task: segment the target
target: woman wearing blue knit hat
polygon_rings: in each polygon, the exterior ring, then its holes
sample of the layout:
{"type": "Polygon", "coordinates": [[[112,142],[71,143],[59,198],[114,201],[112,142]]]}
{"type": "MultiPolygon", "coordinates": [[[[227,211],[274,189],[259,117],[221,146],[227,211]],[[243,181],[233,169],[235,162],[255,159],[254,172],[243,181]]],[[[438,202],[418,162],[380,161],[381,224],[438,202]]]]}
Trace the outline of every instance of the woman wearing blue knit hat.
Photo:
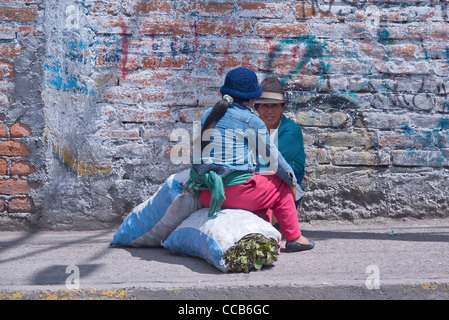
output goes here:
{"type": "Polygon", "coordinates": [[[266,218],[267,209],[271,209],[279,224],[283,234],[287,241],[285,250],[291,252],[309,250],[314,247],[314,242],[301,235],[293,194],[290,190],[295,190],[296,180],[294,172],[270,140],[269,134],[263,121],[249,109],[262,94],[256,74],[248,68],[237,68],[229,71],[220,90],[223,99],[205,112],[201,119],[201,159],[194,159],[189,179],[186,184],[186,189],[197,195],[204,206],[209,207],[209,215],[212,216],[222,208],[245,209],[266,218]],[[256,174],[259,169],[259,154],[272,170],[272,174],[256,174]]]}

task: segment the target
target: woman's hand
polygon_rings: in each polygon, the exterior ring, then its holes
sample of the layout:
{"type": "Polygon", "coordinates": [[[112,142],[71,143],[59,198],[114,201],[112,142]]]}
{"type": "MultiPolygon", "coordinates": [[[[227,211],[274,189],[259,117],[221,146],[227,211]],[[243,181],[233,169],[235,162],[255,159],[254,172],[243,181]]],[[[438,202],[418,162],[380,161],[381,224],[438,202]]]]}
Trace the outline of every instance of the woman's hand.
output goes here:
{"type": "Polygon", "coordinates": [[[296,199],[296,185],[295,185],[291,187],[290,186],[290,190],[293,196],[294,200],[296,199]]]}

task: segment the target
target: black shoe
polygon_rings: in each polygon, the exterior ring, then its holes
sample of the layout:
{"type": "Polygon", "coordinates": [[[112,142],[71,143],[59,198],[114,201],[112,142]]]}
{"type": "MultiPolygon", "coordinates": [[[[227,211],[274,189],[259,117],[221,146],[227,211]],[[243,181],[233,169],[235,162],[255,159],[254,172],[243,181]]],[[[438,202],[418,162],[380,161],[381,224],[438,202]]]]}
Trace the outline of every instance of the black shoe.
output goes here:
{"type": "Polygon", "coordinates": [[[305,244],[301,244],[293,240],[289,241],[286,242],[285,250],[288,252],[296,252],[310,250],[314,248],[315,243],[311,240],[309,239],[310,244],[306,245],[305,244]]]}
{"type": "Polygon", "coordinates": [[[282,233],[282,232],[278,223],[275,223],[273,226],[275,229],[281,233],[282,233]]]}

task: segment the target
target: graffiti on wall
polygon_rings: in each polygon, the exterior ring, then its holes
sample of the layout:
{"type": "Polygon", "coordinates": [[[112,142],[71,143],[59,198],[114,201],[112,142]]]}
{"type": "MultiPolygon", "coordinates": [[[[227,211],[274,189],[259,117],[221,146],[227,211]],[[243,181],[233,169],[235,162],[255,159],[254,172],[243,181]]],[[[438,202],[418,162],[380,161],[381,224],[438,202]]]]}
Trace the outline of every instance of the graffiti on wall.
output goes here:
{"type": "MultiPolygon", "coordinates": [[[[266,51],[254,53],[251,46],[254,42],[254,36],[234,36],[224,33],[221,37],[209,36],[209,41],[202,41],[206,36],[197,32],[201,18],[195,15],[186,16],[187,29],[180,31],[174,26],[163,37],[158,37],[159,30],[149,30],[146,17],[136,17],[132,22],[120,13],[110,17],[117,30],[98,33],[94,26],[86,22],[86,16],[92,13],[83,1],[72,3],[64,0],[63,15],[58,19],[64,23],[59,29],[55,28],[48,43],[56,45],[49,52],[45,66],[47,91],[53,94],[68,92],[79,95],[77,109],[88,117],[93,102],[97,100],[105,77],[92,79],[91,75],[103,67],[100,73],[116,76],[120,83],[126,80],[146,59],[153,69],[189,70],[193,83],[199,74],[205,78],[222,77],[229,67],[246,66],[258,70],[261,75],[277,75],[286,88],[289,99],[296,109],[316,108],[323,105],[335,109],[356,109],[367,104],[372,108],[384,110],[406,110],[416,112],[436,112],[442,115],[438,126],[432,130],[434,136],[447,138],[445,130],[449,128],[449,103],[445,84],[437,81],[429,75],[426,65],[438,57],[444,56],[449,66],[449,46],[436,50],[430,47],[429,35],[422,33],[414,37],[411,49],[399,47],[393,36],[392,24],[385,23],[384,5],[406,10],[406,6],[402,4],[377,5],[371,1],[304,0],[296,2],[304,5],[297,14],[298,19],[333,19],[338,22],[353,18],[356,12],[363,12],[359,28],[353,30],[363,49],[351,45],[351,35],[347,34],[349,41],[336,36],[322,37],[312,29],[310,34],[284,38],[262,38],[258,39],[266,51]],[[335,71],[335,61],[338,54],[340,59],[349,61],[347,68],[355,68],[345,81],[354,83],[337,86],[339,71],[335,71]],[[411,61],[411,71],[407,65],[398,63],[398,51],[411,61]],[[405,89],[400,87],[402,79],[413,79],[414,84],[405,89]],[[100,54],[95,51],[99,46],[107,48],[100,54]],[[407,49],[415,50],[407,56],[407,49]]],[[[55,148],[59,150],[71,149],[73,157],[80,154],[78,146],[64,137],[67,132],[53,122],[50,132],[58,132],[58,138],[51,141],[67,141],[55,148]]],[[[440,13],[442,20],[447,19],[447,4],[435,1],[430,5],[440,10],[429,11],[415,19],[429,19],[440,13]]],[[[416,140],[422,134],[409,125],[400,132],[416,140]]],[[[235,21],[226,18],[221,21],[235,28],[235,21]]],[[[207,88],[207,82],[202,82],[196,90],[200,92],[207,88]]],[[[147,79],[156,83],[158,79],[147,79]]],[[[136,6],[141,2],[135,0],[136,6]]],[[[343,66],[341,72],[346,73],[343,66]]]]}
{"type": "Polygon", "coordinates": [[[88,137],[93,128],[89,127],[95,120],[95,114],[93,106],[97,97],[97,85],[92,78],[92,57],[91,49],[94,37],[94,33],[85,24],[86,8],[83,1],[75,4],[69,1],[60,1],[49,6],[47,25],[50,31],[47,42],[47,53],[44,65],[45,88],[42,94],[45,104],[44,112],[46,121],[45,140],[61,161],[80,176],[89,177],[98,173],[105,173],[111,170],[110,165],[104,164],[99,161],[97,156],[90,146],[88,137]],[[72,130],[75,124],[77,130],[72,130]]]}

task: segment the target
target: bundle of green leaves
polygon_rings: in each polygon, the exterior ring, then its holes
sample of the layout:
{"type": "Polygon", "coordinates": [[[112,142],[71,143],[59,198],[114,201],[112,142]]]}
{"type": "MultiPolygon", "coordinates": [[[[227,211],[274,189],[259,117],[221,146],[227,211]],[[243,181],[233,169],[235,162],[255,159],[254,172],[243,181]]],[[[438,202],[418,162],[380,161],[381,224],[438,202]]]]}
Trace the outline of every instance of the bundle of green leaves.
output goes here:
{"type": "Polygon", "coordinates": [[[274,238],[267,238],[260,234],[249,234],[240,239],[237,243],[226,251],[223,256],[231,272],[242,272],[247,273],[252,269],[260,270],[263,265],[270,265],[273,261],[277,261],[277,256],[279,252],[279,244],[274,238]]]}

